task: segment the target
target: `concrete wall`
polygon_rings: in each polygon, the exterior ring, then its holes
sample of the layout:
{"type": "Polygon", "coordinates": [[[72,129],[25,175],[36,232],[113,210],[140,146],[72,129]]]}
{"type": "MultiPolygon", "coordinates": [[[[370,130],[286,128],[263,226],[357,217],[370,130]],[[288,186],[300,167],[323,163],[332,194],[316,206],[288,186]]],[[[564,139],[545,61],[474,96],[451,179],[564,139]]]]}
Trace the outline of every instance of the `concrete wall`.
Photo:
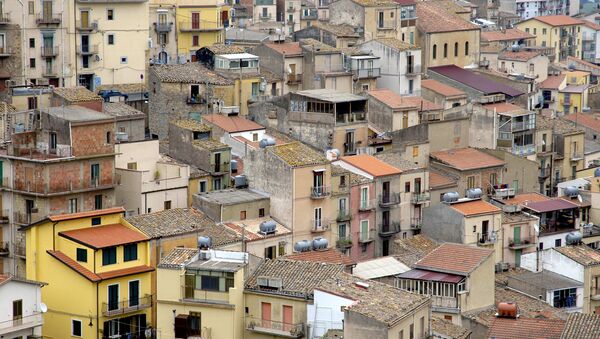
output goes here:
{"type": "Polygon", "coordinates": [[[458,243],[463,243],[465,235],[464,219],[462,215],[447,205],[442,203],[440,203],[423,209],[423,224],[421,229],[421,233],[438,241],[458,243]]]}

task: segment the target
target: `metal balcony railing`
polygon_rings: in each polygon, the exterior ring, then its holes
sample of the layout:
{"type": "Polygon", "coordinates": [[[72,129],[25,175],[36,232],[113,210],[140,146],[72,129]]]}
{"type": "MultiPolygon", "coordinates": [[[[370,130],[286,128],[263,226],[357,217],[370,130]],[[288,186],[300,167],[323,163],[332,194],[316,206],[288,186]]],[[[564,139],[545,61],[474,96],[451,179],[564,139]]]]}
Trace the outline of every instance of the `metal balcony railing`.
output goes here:
{"type": "Polygon", "coordinates": [[[398,193],[391,193],[387,195],[379,195],[379,206],[382,207],[388,207],[399,204],[400,202],[400,194],[398,193]]]}
{"type": "Polygon", "coordinates": [[[287,78],[287,83],[290,84],[297,84],[302,82],[302,74],[289,74],[287,78]]]}
{"type": "Polygon", "coordinates": [[[330,187],[328,186],[317,186],[315,187],[311,187],[311,198],[314,199],[321,199],[326,197],[330,195],[330,187]]]}
{"type": "Polygon", "coordinates": [[[105,316],[111,316],[130,313],[138,311],[144,309],[152,307],[152,295],[146,295],[139,298],[123,300],[115,302],[102,303],[102,314],[105,316]]]}
{"type": "Polygon", "coordinates": [[[421,74],[421,65],[408,65],[406,68],[406,75],[409,76],[415,76],[421,74]]]}
{"type": "Polygon", "coordinates": [[[42,76],[47,77],[53,77],[57,76],[57,70],[52,66],[47,66],[46,68],[45,66],[42,72],[42,76]]]}
{"type": "Polygon", "coordinates": [[[168,33],[172,30],[173,22],[167,22],[163,23],[154,23],[156,33],[168,33]]]}
{"type": "Polygon", "coordinates": [[[478,232],[478,243],[481,244],[488,244],[493,243],[494,240],[493,239],[491,235],[491,233],[487,233],[479,234],[478,232]]]}
{"type": "Polygon", "coordinates": [[[420,229],[422,226],[422,219],[420,218],[411,218],[411,220],[410,224],[412,229],[420,229]]]}
{"type": "Polygon", "coordinates": [[[380,75],[380,68],[367,68],[365,69],[357,69],[352,71],[352,72],[358,79],[367,78],[379,77],[380,75]]]}
{"type": "Polygon", "coordinates": [[[376,230],[372,229],[365,232],[359,232],[359,242],[362,243],[366,243],[371,242],[375,240],[375,231],[376,230]]]}
{"type": "Polygon", "coordinates": [[[201,21],[180,21],[178,26],[180,31],[185,32],[190,32],[211,31],[218,31],[224,28],[222,24],[217,22],[207,21],[199,20],[201,21]]]}
{"type": "Polygon", "coordinates": [[[4,256],[8,256],[10,251],[10,243],[8,242],[0,242],[0,257],[4,256]]]}
{"type": "Polygon", "coordinates": [[[59,14],[49,13],[38,13],[36,19],[36,23],[40,25],[57,25],[61,23],[61,17],[59,14]]]}
{"type": "Polygon", "coordinates": [[[90,32],[98,30],[98,21],[83,21],[80,20],[76,21],[76,29],[79,31],[90,32]]]}
{"type": "Polygon", "coordinates": [[[370,211],[374,209],[376,205],[376,201],[374,200],[362,200],[359,202],[359,206],[358,208],[360,212],[370,211]]]}
{"type": "Polygon", "coordinates": [[[272,16],[271,13],[267,13],[269,14],[264,15],[266,14],[260,14],[260,20],[266,21],[271,19],[272,16]]]}
{"type": "Polygon", "coordinates": [[[339,236],[337,240],[336,241],[336,247],[342,249],[344,249],[352,246],[352,240],[351,236],[339,236]]]}
{"type": "Polygon", "coordinates": [[[0,57],[8,57],[12,55],[13,53],[11,48],[6,46],[2,46],[4,47],[0,47],[0,57]]]}
{"type": "Polygon", "coordinates": [[[266,320],[258,318],[250,317],[245,317],[245,326],[247,330],[252,331],[258,333],[265,334],[273,336],[279,336],[295,338],[302,338],[305,334],[305,327],[304,323],[286,323],[278,321],[270,320],[266,320]]]}
{"type": "Polygon", "coordinates": [[[77,53],[81,55],[91,55],[98,54],[99,49],[99,45],[97,44],[95,45],[81,45],[77,46],[77,53]]]}
{"type": "Polygon", "coordinates": [[[58,55],[59,49],[60,48],[56,47],[51,46],[47,47],[43,46],[45,47],[41,47],[41,53],[42,57],[55,57],[58,55]]]}
{"type": "Polygon", "coordinates": [[[519,249],[535,245],[535,241],[534,237],[528,236],[522,236],[518,239],[517,239],[510,237],[508,239],[508,244],[509,248],[514,249],[519,249]]]}
{"type": "Polygon", "coordinates": [[[391,236],[392,235],[396,233],[400,232],[400,223],[398,222],[389,222],[387,223],[380,223],[379,226],[379,235],[383,237],[391,236]]]}
{"type": "Polygon", "coordinates": [[[422,204],[428,202],[430,199],[430,194],[428,193],[413,193],[411,196],[411,202],[414,204],[422,204]]]}
{"type": "Polygon", "coordinates": [[[340,210],[338,213],[336,220],[339,222],[347,221],[351,220],[352,217],[350,211],[348,210],[340,210]]]}
{"type": "Polygon", "coordinates": [[[573,152],[575,153],[571,153],[571,158],[570,156],[571,161],[578,161],[583,159],[583,154],[578,152],[573,152]]]}
{"type": "Polygon", "coordinates": [[[4,13],[0,13],[0,24],[9,24],[11,22],[10,13],[11,12],[2,12],[4,13]]]}
{"type": "Polygon", "coordinates": [[[311,232],[319,233],[320,232],[324,232],[328,230],[330,225],[329,221],[325,219],[312,219],[311,222],[311,232]]]}

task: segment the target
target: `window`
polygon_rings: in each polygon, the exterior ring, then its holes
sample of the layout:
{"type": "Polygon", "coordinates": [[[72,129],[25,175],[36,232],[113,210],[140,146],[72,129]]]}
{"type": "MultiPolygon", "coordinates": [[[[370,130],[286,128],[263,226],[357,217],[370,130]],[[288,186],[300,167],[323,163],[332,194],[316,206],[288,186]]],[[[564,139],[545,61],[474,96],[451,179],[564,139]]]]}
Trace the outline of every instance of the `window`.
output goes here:
{"type": "Polygon", "coordinates": [[[168,201],[164,201],[164,205],[163,209],[166,210],[172,209],[171,208],[171,202],[169,199],[168,201]]]}
{"type": "Polygon", "coordinates": [[[101,194],[99,195],[95,195],[94,200],[95,198],[94,205],[96,206],[94,206],[96,210],[99,210],[103,208],[103,199],[101,194]]]}
{"type": "Polygon", "coordinates": [[[252,136],[254,142],[257,142],[258,140],[258,133],[253,133],[252,136]]]}
{"type": "Polygon", "coordinates": [[[114,45],[115,43],[115,35],[113,34],[108,34],[107,37],[107,41],[108,45],[114,45]]]}
{"type": "Polygon", "coordinates": [[[90,173],[91,177],[90,176],[92,186],[96,186],[100,184],[100,165],[98,164],[92,164],[90,169],[90,173]]]}
{"type": "Polygon", "coordinates": [[[76,260],[79,262],[87,262],[87,250],[83,248],[77,248],[76,251],[76,260]]]}
{"type": "Polygon", "coordinates": [[[246,211],[244,210],[242,211],[240,211],[240,220],[245,220],[246,218],[246,211]]]}
{"type": "Polygon", "coordinates": [[[553,291],[553,306],[557,308],[575,307],[577,299],[576,288],[572,288],[568,289],[558,290],[553,291]]]}
{"type": "Polygon", "coordinates": [[[405,192],[407,192],[407,193],[411,191],[411,184],[408,180],[406,183],[405,181],[405,192]]]}
{"type": "Polygon", "coordinates": [[[443,50],[443,57],[446,58],[447,58],[448,54],[447,56],[448,52],[448,44],[446,43],[444,43],[443,50]]]}
{"type": "Polygon", "coordinates": [[[435,43],[432,48],[432,59],[434,59],[435,60],[437,56],[437,46],[435,43]]]}
{"type": "Polygon", "coordinates": [[[256,97],[258,96],[259,88],[259,83],[257,82],[253,82],[251,86],[251,95],[252,97],[256,97]]]}
{"type": "Polygon", "coordinates": [[[270,259],[275,259],[276,255],[276,246],[269,246],[271,247],[266,247],[264,250],[264,257],[270,259]]]}
{"type": "Polygon", "coordinates": [[[412,150],[412,154],[413,158],[418,157],[419,155],[419,147],[417,146],[413,146],[412,150]]]}
{"type": "Polygon", "coordinates": [[[101,217],[95,217],[91,219],[91,224],[92,226],[96,226],[101,224],[101,217]]]}
{"type": "Polygon", "coordinates": [[[71,198],[73,199],[69,199],[69,203],[68,207],[69,213],[76,213],[77,211],[77,198],[71,198]]]}
{"type": "Polygon", "coordinates": [[[137,247],[138,249],[137,243],[133,243],[135,244],[128,244],[124,246],[124,260],[125,262],[137,260],[138,258],[137,251],[137,247]]]}
{"type": "Polygon", "coordinates": [[[129,284],[129,293],[128,297],[129,299],[128,306],[130,307],[134,307],[139,305],[139,296],[140,284],[139,280],[135,280],[133,281],[129,281],[128,286],[129,284]]]}
{"type": "Polygon", "coordinates": [[[465,42],[465,56],[468,56],[469,54],[469,42],[467,42],[469,41],[465,42]]]}
{"type": "Polygon", "coordinates": [[[410,79],[408,83],[409,87],[408,85],[408,90],[409,94],[412,94],[414,89],[414,80],[412,79],[410,79]]]}
{"type": "Polygon", "coordinates": [[[199,192],[203,193],[207,191],[207,182],[205,181],[200,181],[199,184],[199,192]]]}
{"type": "Polygon", "coordinates": [[[470,176],[468,177],[467,178],[467,188],[475,188],[475,176],[470,176]]]}
{"type": "Polygon", "coordinates": [[[36,59],[34,58],[30,58],[29,60],[29,64],[30,68],[36,68],[36,59]]]}
{"type": "Polygon", "coordinates": [[[537,33],[537,29],[535,28],[533,28],[533,35],[536,35],[537,33]]]}
{"type": "Polygon", "coordinates": [[[404,332],[402,329],[399,333],[399,339],[404,339],[404,332]]]}
{"type": "Polygon", "coordinates": [[[29,47],[31,48],[35,48],[35,38],[30,38],[29,41],[29,47]]]}
{"type": "Polygon", "coordinates": [[[495,173],[490,173],[489,177],[489,181],[490,185],[496,185],[497,183],[497,174],[495,173]]]}
{"type": "Polygon", "coordinates": [[[22,299],[18,299],[20,300],[14,300],[13,303],[13,325],[20,325],[22,321],[23,313],[23,304],[22,299]]]}
{"type": "Polygon", "coordinates": [[[420,319],[420,334],[423,339],[425,336],[425,319],[423,315],[420,319]]]}
{"type": "Polygon", "coordinates": [[[195,289],[200,290],[204,290],[224,292],[228,291],[232,287],[234,286],[234,273],[230,272],[210,271],[204,271],[200,270],[196,271],[195,284],[195,289]]]}
{"type": "Polygon", "coordinates": [[[369,239],[369,220],[361,220],[360,227],[360,239],[364,241],[365,240],[369,239]]]}
{"type": "Polygon", "coordinates": [[[28,13],[29,15],[33,15],[35,14],[35,10],[34,1],[29,1],[28,4],[28,13]]]}
{"type": "Polygon", "coordinates": [[[259,217],[264,217],[265,215],[265,209],[263,208],[259,208],[259,213],[258,211],[259,217]]]}
{"type": "Polygon", "coordinates": [[[102,251],[102,264],[103,266],[115,264],[117,255],[116,254],[116,247],[112,247],[104,248],[102,251]]]}
{"type": "Polygon", "coordinates": [[[220,190],[221,188],[221,179],[219,178],[217,178],[213,180],[213,190],[220,190]]]}
{"type": "Polygon", "coordinates": [[[167,44],[168,42],[168,35],[166,33],[162,33],[158,35],[158,43],[161,45],[167,44]]]}
{"type": "Polygon", "coordinates": [[[112,9],[107,9],[107,20],[112,21],[110,20],[114,20],[114,10],[112,9]]]}
{"type": "Polygon", "coordinates": [[[410,324],[409,329],[409,339],[414,339],[414,324],[410,324]]]}
{"type": "Polygon", "coordinates": [[[71,334],[72,336],[81,337],[82,335],[82,321],[78,320],[72,319],[71,330],[71,334]]]}
{"type": "Polygon", "coordinates": [[[192,38],[192,45],[195,46],[199,46],[199,36],[197,35],[193,35],[192,38]]]}
{"type": "Polygon", "coordinates": [[[361,187],[360,202],[360,209],[367,209],[368,207],[368,187],[361,187]]]}
{"type": "Polygon", "coordinates": [[[525,28],[525,32],[528,33],[529,33],[530,29],[529,31],[529,28],[525,28]]]}
{"type": "Polygon", "coordinates": [[[137,162],[130,162],[132,163],[127,163],[127,169],[132,170],[137,170],[137,162]]]}
{"type": "Polygon", "coordinates": [[[120,63],[123,64],[127,64],[128,62],[128,58],[126,57],[121,57],[120,59],[120,63]]]}
{"type": "Polygon", "coordinates": [[[28,109],[30,110],[37,109],[38,107],[38,102],[37,97],[29,97],[27,98],[28,102],[28,109]]]}
{"type": "Polygon", "coordinates": [[[454,57],[458,57],[458,42],[455,42],[454,47],[454,57]]]}
{"type": "Polygon", "coordinates": [[[555,239],[555,247],[561,247],[562,239],[555,239]]]}
{"type": "Polygon", "coordinates": [[[542,28],[542,34],[545,35],[547,34],[547,29],[546,28],[542,28]]]}

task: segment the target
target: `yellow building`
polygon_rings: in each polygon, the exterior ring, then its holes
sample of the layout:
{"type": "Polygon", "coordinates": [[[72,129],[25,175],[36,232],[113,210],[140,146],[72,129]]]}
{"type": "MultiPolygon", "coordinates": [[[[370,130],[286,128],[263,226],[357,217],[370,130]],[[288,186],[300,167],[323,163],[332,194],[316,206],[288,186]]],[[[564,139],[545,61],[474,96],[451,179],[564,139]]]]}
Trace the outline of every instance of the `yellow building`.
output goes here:
{"type": "Polygon", "coordinates": [[[192,61],[196,61],[195,52],[202,47],[209,46],[218,43],[223,43],[225,34],[223,19],[223,8],[221,2],[216,0],[211,0],[199,2],[192,0],[179,0],[177,4],[176,17],[177,53],[181,56],[187,56],[187,60],[192,61]]]}
{"type": "Polygon", "coordinates": [[[91,90],[102,84],[116,84],[141,83],[146,74],[149,30],[149,8],[147,0],[135,1],[105,1],[92,0],[88,1],[75,1],[75,7],[71,12],[70,24],[76,34],[68,34],[72,48],[72,54],[75,61],[70,65],[78,85],[84,86],[91,90]]]}
{"type": "Polygon", "coordinates": [[[151,282],[151,273],[154,269],[150,265],[148,238],[143,233],[121,222],[124,211],[121,207],[101,210],[50,216],[36,223],[24,227],[26,234],[27,279],[43,281],[49,283],[42,291],[42,300],[48,307],[48,312],[44,314],[43,332],[45,336],[56,338],[80,337],[87,338],[107,338],[119,335],[125,336],[129,334],[142,336],[151,325],[150,320],[152,309],[151,282]]]}
{"type": "Polygon", "coordinates": [[[528,46],[531,42],[534,46],[549,47],[555,48],[553,55],[548,55],[551,61],[556,55],[559,58],[555,61],[565,61],[568,56],[581,57],[582,50],[581,37],[582,39],[581,27],[584,23],[580,20],[566,15],[552,15],[548,16],[539,16],[517,23],[516,28],[536,36],[535,40],[527,40],[528,46]]]}
{"type": "Polygon", "coordinates": [[[590,73],[583,71],[564,71],[567,86],[559,90],[558,95],[558,103],[557,110],[558,112],[571,113],[581,112],[584,108],[588,107],[588,99],[590,80],[590,73]]]}

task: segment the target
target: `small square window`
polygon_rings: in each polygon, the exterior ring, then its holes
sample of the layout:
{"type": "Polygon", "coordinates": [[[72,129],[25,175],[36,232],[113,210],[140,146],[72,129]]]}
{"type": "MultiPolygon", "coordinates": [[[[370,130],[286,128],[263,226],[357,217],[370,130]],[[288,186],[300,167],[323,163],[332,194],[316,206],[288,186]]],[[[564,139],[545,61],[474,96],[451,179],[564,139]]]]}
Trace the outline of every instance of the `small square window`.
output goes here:
{"type": "Polygon", "coordinates": [[[87,250],[83,248],[77,248],[76,251],[76,257],[78,262],[87,262],[87,250]]]}
{"type": "Polygon", "coordinates": [[[120,59],[120,63],[123,64],[127,64],[128,60],[128,58],[126,57],[121,57],[120,59]]]}
{"type": "Polygon", "coordinates": [[[115,41],[115,38],[114,34],[108,34],[107,37],[108,41],[108,45],[114,45],[115,41]]]}
{"type": "Polygon", "coordinates": [[[246,211],[244,210],[242,211],[240,211],[240,220],[245,220],[246,218],[246,211]]]}
{"type": "Polygon", "coordinates": [[[124,262],[137,260],[138,256],[137,249],[137,244],[129,244],[124,246],[124,262]]]}
{"type": "Polygon", "coordinates": [[[259,208],[259,217],[264,217],[265,215],[265,209],[263,208],[259,208]]]}
{"type": "Polygon", "coordinates": [[[168,201],[164,201],[164,210],[168,210],[171,209],[171,202],[170,200],[168,201]]]}
{"type": "Polygon", "coordinates": [[[30,38],[29,41],[29,47],[31,48],[35,48],[35,38],[30,38]]]}
{"type": "Polygon", "coordinates": [[[30,68],[36,68],[36,59],[34,58],[30,58],[29,60],[29,64],[30,68]]]}
{"type": "Polygon", "coordinates": [[[107,20],[114,20],[114,10],[112,9],[107,9],[107,20]]]}
{"type": "Polygon", "coordinates": [[[72,322],[72,329],[71,334],[72,336],[81,337],[82,335],[82,321],[73,319],[72,322]]]}
{"type": "Polygon", "coordinates": [[[92,226],[96,226],[101,224],[101,217],[95,217],[91,219],[91,222],[92,226]]]}

